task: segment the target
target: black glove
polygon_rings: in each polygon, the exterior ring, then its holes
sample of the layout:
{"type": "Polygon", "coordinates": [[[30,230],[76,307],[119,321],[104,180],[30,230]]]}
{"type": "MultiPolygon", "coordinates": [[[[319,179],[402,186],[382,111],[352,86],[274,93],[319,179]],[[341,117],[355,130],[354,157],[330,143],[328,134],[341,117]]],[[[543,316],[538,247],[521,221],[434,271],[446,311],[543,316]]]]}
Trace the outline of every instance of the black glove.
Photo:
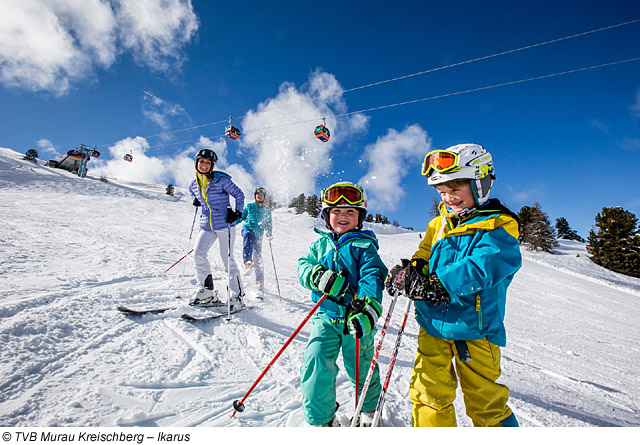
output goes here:
{"type": "Polygon", "coordinates": [[[200,201],[196,198],[194,198],[193,205],[193,206],[200,207],[201,205],[200,201]]]}
{"type": "Polygon", "coordinates": [[[415,300],[422,300],[429,301],[436,306],[441,304],[450,302],[450,297],[445,287],[444,287],[435,273],[432,273],[428,278],[428,284],[422,290],[422,294],[415,297],[415,300]]]}
{"type": "Polygon", "coordinates": [[[420,294],[420,289],[427,284],[428,279],[424,271],[428,271],[428,265],[425,260],[418,258],[411,261],[407,259],[402,259],[401,264],[393,267],[389,273],[385,281],[385,286],[389,294],[393,295],[397,291],[403,292],[407,297],[412,298],[416,295],[420,294]]]}
{"type": "Polygon", "coordinates": [[[242,217],[242,213],[237,210],[232,210],[231,207],[227,207],[227,214],[226,221],[229,225],[233,223],[242,217]]]}
{"type": "Polygon", "coordinates": [[[434,305],[438,305],[450,302],[450,297],[446,289],[442,284],[435,273],[428,275],[428,263],[420,257],[412,260],[404,259],[401,260],[401,265],[394,266],[389,273],[385,281],[385,286],[389,294],[393,295],[397,291],[403,292],[408,298],[423,301],[429,301],[434,305]]]}

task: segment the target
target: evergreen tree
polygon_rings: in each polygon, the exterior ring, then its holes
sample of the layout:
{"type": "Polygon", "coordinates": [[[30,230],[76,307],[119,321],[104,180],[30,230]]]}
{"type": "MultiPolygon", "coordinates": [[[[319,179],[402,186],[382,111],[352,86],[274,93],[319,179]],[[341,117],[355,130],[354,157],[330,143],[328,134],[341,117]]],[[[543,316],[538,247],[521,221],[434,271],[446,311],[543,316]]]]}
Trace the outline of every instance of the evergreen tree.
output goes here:
{"type": "Polygon", "coordinates": [[[306,197],[305,211],[314,218],[318,216],[321,210],[322,206],[321,200],[316,194],[306,197]]]}
{"type": "Polygon", "coordinates": [[[388,218],[389,217],[383,216],[381,218],[381,224],[390,224],[390,222],[388,218]]]}
{"type": "Polygon", "coordinates": [[[23,159],[33,161],[35,162],[37,159],[39,155],[38,151],[34,149],[31,149],[27,150],[23,158],[23,159]]]}
{"type": "Polygon", "coordinates": [[[172,184],[168,184],[168,186],[166,188],[166,195],[174,196],[174,186],[172,184]]]}
{"type": "Polygon", "coordinates": [[[595,230],[591,230],[588,237],[587,251],[591,256],[591,260],[597,264],[610,270],[634,277],[640,277],[640,230],[637,217],[632,213],[620,207],[604,208],[596,216],[595,230]]]}
{"type": "Polygon", "coordinates": [[[363,221],[371,223],[374,222],[374,218],[372,214],[370,213],[368,213],[363,221]]]}
{"type": "Polygon", "coordinates": [[[542,211],[539,203],[535,201],[532,207],[523,207],[518,214],[521,220],[520,242],[529,244],[528,250],[542,251],[552,253],[552,248],[558,245],[555,235],[555,231],[551,224],[547,215],[542,211]]]}
{"type": "Polygon", "coordinates": [[[527,206],[523,206],[518,213],[518,215],[520,222],[520,228],[518,241],[521,245],[524,241],[525,233],[525,228],[529,222],[530,218],[531,211],[531,207],[527,206]]]}
{"type": "Polygon", "coordinates": [[[381,223],[382,221],[382,215],[378,213],[376,213],[374,220],[375,223],[381,223]]]}
{"type": "Polygon", "coordinates": [[[305,210],[306,201],[304,193],[301,193],[301,194],[294,198],[292,200],[289,207],[291,207],[295,209],[296,214],[300,214],[304,212],[305,210]]]}
{"type": "Polygon", "coordinates": [[[556,218],[556,222],[555,229],[556,229],[558,238],[563,239],[580,241],[581,242],[586,242],[583,238],[579,236],[577,232],[571,228],[568,222],[564,217],[556,218]]]}
{"type": "Polygon", "coordinates": [[[432,199],[431,206],[429,211],[429,215],[433,218],[440,216],[439,205],[442,201],[437,197],[433,197],[432,199]]]}

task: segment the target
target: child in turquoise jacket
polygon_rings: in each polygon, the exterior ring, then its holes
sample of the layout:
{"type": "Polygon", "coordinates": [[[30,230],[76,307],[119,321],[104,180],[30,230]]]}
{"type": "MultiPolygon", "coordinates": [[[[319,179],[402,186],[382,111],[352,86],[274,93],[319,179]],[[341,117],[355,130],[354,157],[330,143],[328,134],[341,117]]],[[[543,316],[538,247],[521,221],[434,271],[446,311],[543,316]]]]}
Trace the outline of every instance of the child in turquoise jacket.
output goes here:
{"type": "MultiPolygon", "coordinates": [[[[334,426],[336,406],[336,378],[338,374],[337,358],[341,350],[347,376],[355,388],[356,337],[360,339],[359,359],[363,370],[367,368],[373,358],[374,348],[375,325],[382,312],[381,301],[387,269],[379,257],[377,238],[372,231],[361,229],[367,212],[366,195],[363,189],[354,184],[343,182],[331,186],[322,191],[322,214],[330,233],[314,229],[320,235],[319,239],[312,243],[306,256],[298,260],[298,275],[301,284],[312,291],[312,300],[317,303],[323,295],[327,295],[313,318],[313,325],[301,368],[301,386],[305,419],[310,425],[325,426],[334,426]],[[364,308],[360,313],[349,310],[353,299],[362,299],[364,308]]],[[[360,426],[370,426],[381,389],[377,365],[363,404],[360,420],[360,426]]],[[[367,375],[359,374],[358,393],[362,388],[367,375]]]]}

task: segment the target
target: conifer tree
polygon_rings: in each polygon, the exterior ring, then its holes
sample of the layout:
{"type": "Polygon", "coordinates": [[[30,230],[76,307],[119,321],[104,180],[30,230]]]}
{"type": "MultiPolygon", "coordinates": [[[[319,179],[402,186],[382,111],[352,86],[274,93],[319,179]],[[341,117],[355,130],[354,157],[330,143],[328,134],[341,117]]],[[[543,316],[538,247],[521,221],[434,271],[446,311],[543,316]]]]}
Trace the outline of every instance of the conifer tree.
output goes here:
{"type": "Polygon", "coordinates": [[[440,216],[439,206],[440,202],[443,202],[437,197],[433,197],[432,199],[431,206],[429,211],[429,215],[433,218],[440,216]]]}
{"type": "Polygon", "coordinates": [[[296,214],[300,214],[304,212],[305,210],[306,201],[304,193],[301,193],[301,194],[294,198],[292,200],[289,207],[291,207],[295,209],[296,214]]]}
{"type": "Polygon", "coordinates": [[[166,188],[166,195],[174,196],[174,186],[172,184],[168,184],[168,186],[166,188]]]}
{"type": "Polygon", "coordinates": [[[555,228],[557,232],[557,237],[560,239],[574,240],[582,242],[586,242],[583,238],[578,235],[577,231],[573,230],[570,226],[568,222],[564,217],[556,218],[556,223],[555,228]]]}
{"type": "Polygon", "coordinates": [[[374,222],[374,218],[372,214],[370,213],[368,213],[363,221],[371,223],[374,222]]]}
{"type": "Polygon", "coordinates": [[[523,207],[518,215],[521,219],[520,242],[529,244],[528,250],[542,251],[552,253],[552,249],[559,244],[555,237],[555,231],[551,224],[547,215],[542,211],[539,203],[535,201],[532,207],[523,207]]]}
{"type": "Polygon", "coordinates": [[[322,206],[320,198],[316,194],[306,197],[305,210],[309,215],[313,217],[317,217],[321,210],[322,206]]]}
{"type": "Polygon", "coordinates": [[[33,161],[35,162],[37,159],[39,155],[38,151],[34,149],[31,149],[27,150],[23,158],[23,159],[33,161]]]}
{"type": "Polygon", "coordinates": [[[637,217],[632,213],[620,207],[604,208],[595,217],[596,222],[595,228],[590,231],[586,248],[593,262],[610,270],[635,277],[640,277],[640,230],[637,217]]]}

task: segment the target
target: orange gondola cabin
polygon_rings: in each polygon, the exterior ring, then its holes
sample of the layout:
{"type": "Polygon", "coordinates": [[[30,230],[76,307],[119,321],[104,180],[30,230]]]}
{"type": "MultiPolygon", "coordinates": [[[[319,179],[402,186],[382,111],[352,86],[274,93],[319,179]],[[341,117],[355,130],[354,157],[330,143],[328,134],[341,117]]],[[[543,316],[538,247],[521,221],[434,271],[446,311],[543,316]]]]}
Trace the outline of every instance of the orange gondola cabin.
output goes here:
{"type": "Polygon", "coordinates": [[[240,136],[241,134],[239,129],[231,125],[230,125],[226,127],[225,132],[225,136],[230,139],[237,140],[240,136]]]}
{"type": "Polygon", "coordinates": [[[330,136],[330,132],[328,128],[324,125],[318,125],[315,129],[314,133],[316,138],[317,138],[323,142],[327,142],[329,140],[330,136]]]}
{"type": "Polygon", "coordinates": [[[126,161],[131,162],[133,161],[133,158],[131,154],[125,154],[123,159],[126,161]]]}

